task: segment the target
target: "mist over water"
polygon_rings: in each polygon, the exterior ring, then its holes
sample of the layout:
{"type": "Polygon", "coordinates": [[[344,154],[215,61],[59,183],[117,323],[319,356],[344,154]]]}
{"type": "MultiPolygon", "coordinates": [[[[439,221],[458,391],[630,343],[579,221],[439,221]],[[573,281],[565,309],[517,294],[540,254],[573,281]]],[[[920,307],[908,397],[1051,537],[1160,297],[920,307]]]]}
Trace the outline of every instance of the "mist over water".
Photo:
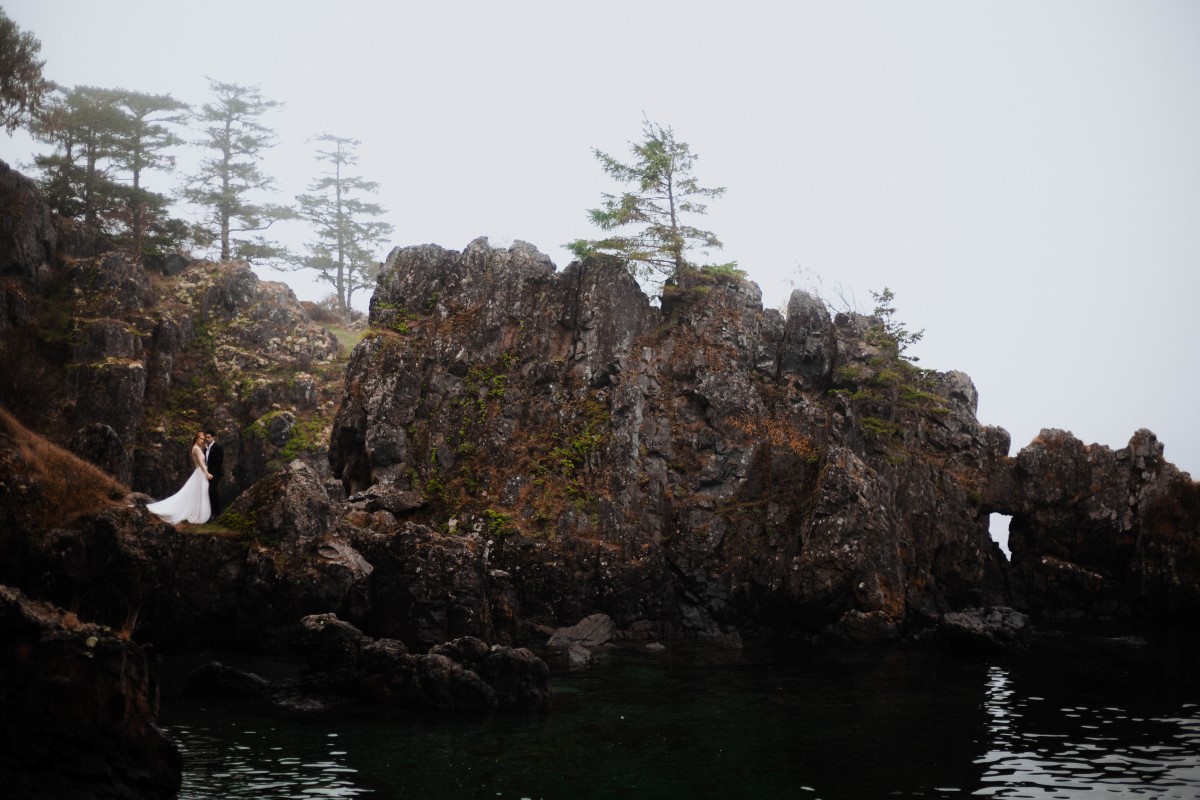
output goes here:
{"type": "Polygon", "coordinates": [[[363,713],[279,717],[230,706],[209,708],[166,697],[160,722],[185,755],[183,798],[296,798],[329,797],[430,798],[833,798],[906,797],[1081,798],[1104,797],[1194,798],[1200,796],[1200,697],[1195,646],[1150,647],[1129,639],[1039,648],[1032,654],[1001,659],[968,659],[915,650],[802,650],[785,653],[744,652],[680,645],[658,654],[635,650],[612,651],[587,670],[555,669],[555,705],[547,715],[430,718],[389,722],[363,713]]]}

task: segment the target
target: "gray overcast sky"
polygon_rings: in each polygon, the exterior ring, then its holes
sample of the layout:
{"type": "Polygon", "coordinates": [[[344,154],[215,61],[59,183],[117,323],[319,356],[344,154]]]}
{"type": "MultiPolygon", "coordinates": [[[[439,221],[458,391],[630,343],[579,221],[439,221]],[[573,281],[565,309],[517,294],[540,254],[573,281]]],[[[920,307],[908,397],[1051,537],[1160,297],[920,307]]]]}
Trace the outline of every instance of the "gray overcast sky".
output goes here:
{"type": "MultiPolygon", "coordinates": [[[[783,307],[793,282],[820,288],[836,305],[839,293],[870,310],[870,289],[893,288],[902,320],[927,332],[916,350],[923,366],[970,373],[981,394],[979,418],[1013,433],[1014,453],[1045,427],[1066,428],[1086,441],[1121,447],[1138,427],[1149,427],[1165,442],[1167,458],[1200,477],[1200,354],[1200,3],[1188,1],[924,2],[567,2],[456,2],[248,0],[6,0],[4,11],[41,41],[47,77],[59,82],[164,93],[197,105],[208,99],[205,77],[257,87],[286,106],[265,118],[282,139],[265,164],[287,202],[316,174],[311,137],[324,132],[361,139],[360,171],[379,183],[398,245],[432,242],[457,250],[484,234],[497,246],[522,238],[548,253],[561,269],[570,260],[561,243],[594,234],[584,214],[612,185],[590,153],[592,146],[624,156],[645,115],[672,128],[700,157],[695,171],[702,185],[729,187],[700,223],[721,235],[725,250],[763,289],[765,306],[783,307]]],[[[28,163],[31,145],[19,136],[0,138],[0,158],[28,163]]],[[[286,277],[301,298],[318,299],[325,293],[293,274],[286,277]]]]}

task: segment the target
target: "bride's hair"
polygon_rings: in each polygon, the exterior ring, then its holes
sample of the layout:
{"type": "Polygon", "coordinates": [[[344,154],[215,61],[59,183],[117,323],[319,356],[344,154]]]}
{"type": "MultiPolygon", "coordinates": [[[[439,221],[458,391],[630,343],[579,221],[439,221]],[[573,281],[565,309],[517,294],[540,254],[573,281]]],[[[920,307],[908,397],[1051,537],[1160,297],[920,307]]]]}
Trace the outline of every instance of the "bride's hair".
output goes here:
{"type": "Polygon", "coordinates": [[[202,441],[204,436],[203,432],[197,432],[193,439],[193,445],[199,444],[202,441]]]}

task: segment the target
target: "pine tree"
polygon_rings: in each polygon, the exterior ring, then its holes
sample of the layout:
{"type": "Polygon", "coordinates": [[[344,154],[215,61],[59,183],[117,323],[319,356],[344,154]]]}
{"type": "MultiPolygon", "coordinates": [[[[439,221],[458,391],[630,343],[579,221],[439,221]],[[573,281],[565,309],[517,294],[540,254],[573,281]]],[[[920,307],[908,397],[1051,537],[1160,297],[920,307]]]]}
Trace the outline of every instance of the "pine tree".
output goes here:
{"type": "Polygon", "coordinates": [[[263,151],[277,143],[275,133],[261,123],[261,116],[283,104],[264,99],[256,88],[209,80],[214,102],[204,104],[196,118],[203,127],[204,138],[197,143],[215,152],[212,156],[203,160],[198,172],[189,178],[181,196],[205,210],[206,218],[196,229],[210,243],[219,244],[219,259],[242,258],[279,258],[286,255],[285,249],[261,236],[250,238],[236,238],[236,234],[261,232],[280,220],[295,218],[295,211],[285,206],[251,202],[251,195],[274,189],[274,180],[261,172],[259,166],[263,151]]]}
{"type": "Polygon", "coordinates": [[[54,145],[51,154],[34,156],[35,165],[42,174],[40,183],[48,204],[62,215],[80,219],[90,237],[112,234],[112,219],[121,189],[111,176],[111,160],[117,131],[121,126],[118,91],[86,86],[76,86],[68,90],[55,92],[29,130],[36,139],[54,145]]]}
{"type": "Polygon", "coordinates": [[[54,84],[43,77],[42,70],[45,62],[37,59],[41,46],[40,42],[30,33],[20,31],[19,27],[0,9],[0,126],[10,134],[18,127],[29,124],[39,113],[45,96],[54,89],[54,84]]]}
{"type": "Polygon", "coordinates": [[[698,247],[705,256],[709,250],[723,247],[714,233],[685,224],[684,216],[706,214],[707,207],[702,199],[722,197],[725,188],[702,188],[692,173],[697,156],[691,152],[688,144],[676,140],[673,130],[643,119],[643,141],[629,144],[635,160],[628,165],[594,147],[593,152],[607,174],[622,184],[632,184],[633,189],[617,195],[604,193],[602,208],[588,210],[591,221],[605,231],[617,231],[643,226],[639,230],[595,240],[577,240],[566,245],[579,257],[606,252],[624,258],[637,276],[646,277],[678,275],[691,264],[686,257],[687,250],[698,247]]]}
{"type": "Polygon", "coordinates": [[[317,159],[331,168],[309,184],[309,193],[297,195],[298,217],[312,224],[313,240],[306,244],[307,255],[293,260],[296,268],[317,271],[319,280],[333,287],[340,314],[348,316],[354,294],[357,290],[371,287],[378,270],[375,253],[393,232],[393,225],[370,218],[382,216],[386,210],[379,204],[363,200],[359,195],[378,192],[378,183],[348,174],[348,168],[357,164],[358,140],[323,133],[315,141],[327,144],[327,149],[317,149],[317,159]]]}
{"type": "Polygon", "coordinates": [[[111,149],[112,160],[117,170],[128,175],[130,184],[126,187],[124,216],[129,235],[131,253],[143,253],[147,233],[152,227],[161,230],[167,222],[165,218],[167,202],[165,197],[145,189],[141,182],[146,170],[170,170],[176,159],[165,151],[182,143],[182,139],[165,126],[183,124],[188,106],[168,95],[155,95],[137,92],[120,92],[116,102],[122,116],[120,128],[115,132],[111,149]]]}

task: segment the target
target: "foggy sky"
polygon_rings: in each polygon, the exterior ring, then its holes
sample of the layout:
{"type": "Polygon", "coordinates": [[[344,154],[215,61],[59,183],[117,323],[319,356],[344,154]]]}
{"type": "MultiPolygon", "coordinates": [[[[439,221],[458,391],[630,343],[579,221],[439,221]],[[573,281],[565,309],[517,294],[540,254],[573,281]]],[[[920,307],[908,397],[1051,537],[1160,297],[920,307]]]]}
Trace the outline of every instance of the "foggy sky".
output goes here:
{"type": "MultiPolygon", "coordinates": [[[[1171,461],[1200,476],[1200,430],[1193,411],[1200,388],[1200,325],[1193,307],[1200,298],[1200,4],[1192,2],[653,2],[398,2],[267,0],[236,2],[9,0],[2,6],[15,23],[41,40],[46,77],[59,82],[169,94],[197,106],[208,99],[206,78],[259,87],[265,97],[286,104],[263,119],[282,139],[263,166],[280,184],[276,202],[290,202],[319,171],[311,138],[324,132],[361,139],[359,172],[379,184],[397,245],[433,243],[458,250],[480,235],[500,246],[526,239],[566,267],[565,241],[596,236],[585,215],[605,191],[619,191],[591,155],[592,146],[621,157],[640,134],[642,115],[672,128],[700,156],[695,171],[702,185],[729,188],[696,223],[723,238],[719,260],[734,260],[761,286],[767,307],[783,307],[793,284],[818,290],[830,303],[871,310],[870,290],[893,289],[900,319],[927,332],[914,350],[925,367],[966,371],[980,390],[980,421],[1009,429],[1015,454],[1045,426],[1068,429],[1084,440],[1121,448],[1141,426],[1157,432],[1171,461]]],[[[32,158],[27,136],[0,137],[0,157],[18,167],[32,158]]],[[[262,278],[287,280],[302,299],[319,299],[328,292],[297,275],[258,270],[262,278]]],[[[298,249],[305,234],[293,228],[280,237],[298,249]]],[[[146,187],[169,192],[174,182],[161,175],[146,187]]]]}

